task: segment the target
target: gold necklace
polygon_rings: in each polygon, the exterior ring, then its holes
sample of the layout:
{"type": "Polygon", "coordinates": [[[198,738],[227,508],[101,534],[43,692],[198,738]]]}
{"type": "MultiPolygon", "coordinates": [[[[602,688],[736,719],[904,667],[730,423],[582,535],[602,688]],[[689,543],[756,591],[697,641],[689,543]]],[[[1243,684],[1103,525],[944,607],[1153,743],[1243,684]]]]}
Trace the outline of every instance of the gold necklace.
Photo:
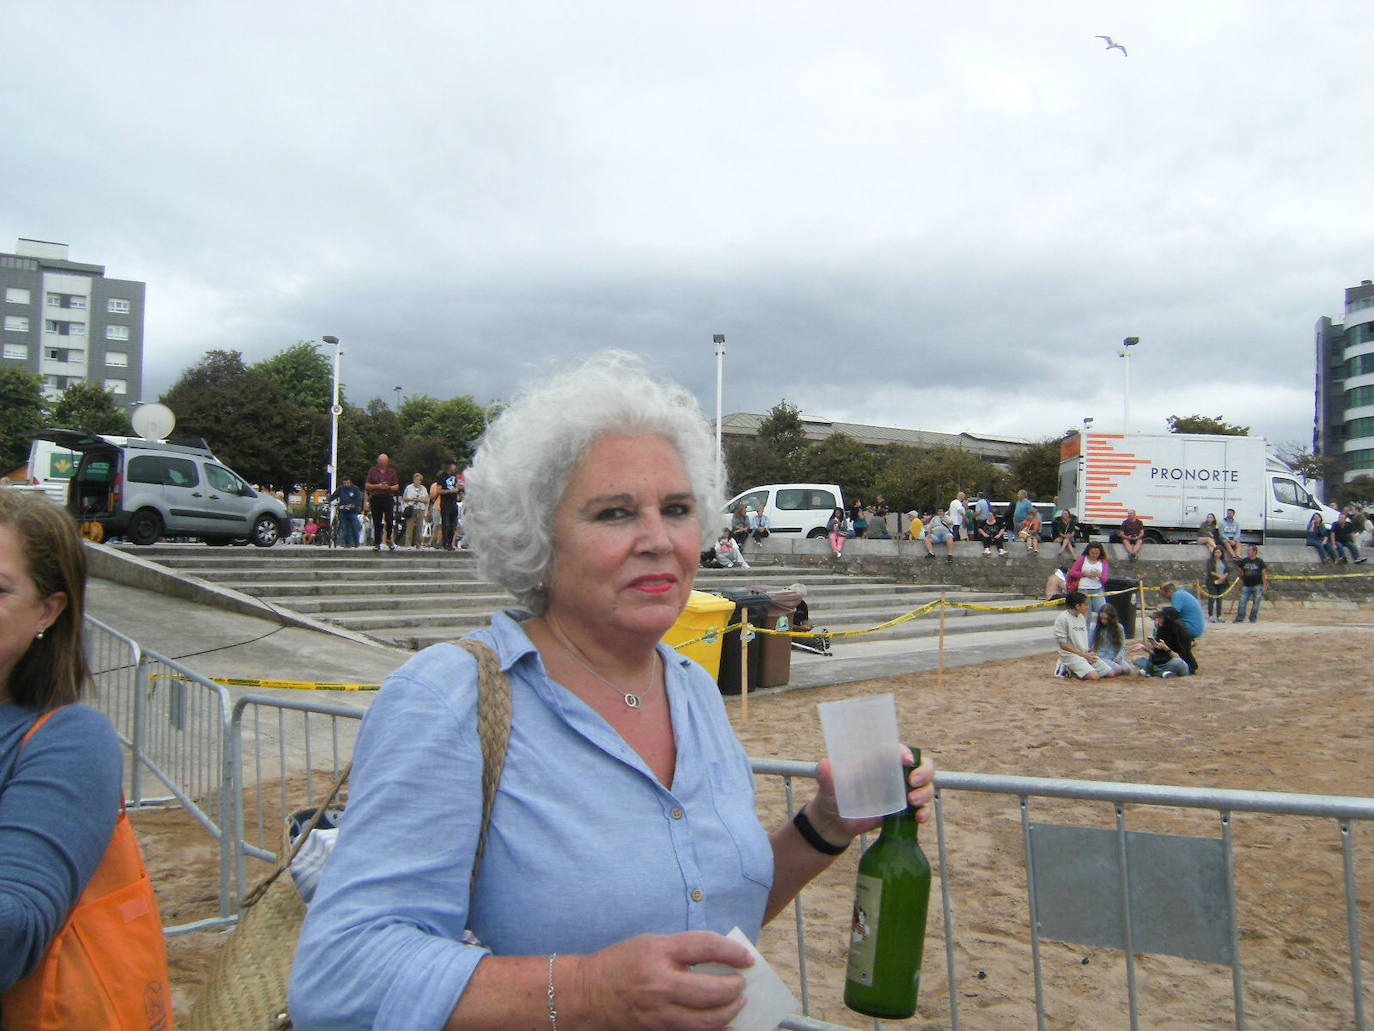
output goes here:
{"type": "MultiPolygon", "coordinates": [[[[601,674],[572,649],[573,648],[562,640],[561,634],[554,629],[553,621],[546,617],[546,623],[550,631],[550,635],[568,655],[574,661],[591,675],[621,696],[623,702],[627,708],[638,711],[642,707],[643,696],[642,692],[638,694],[624,690],[611,682],[601,674]]],[[[654,654],[657,659],[657,649],[654,654]]]]}

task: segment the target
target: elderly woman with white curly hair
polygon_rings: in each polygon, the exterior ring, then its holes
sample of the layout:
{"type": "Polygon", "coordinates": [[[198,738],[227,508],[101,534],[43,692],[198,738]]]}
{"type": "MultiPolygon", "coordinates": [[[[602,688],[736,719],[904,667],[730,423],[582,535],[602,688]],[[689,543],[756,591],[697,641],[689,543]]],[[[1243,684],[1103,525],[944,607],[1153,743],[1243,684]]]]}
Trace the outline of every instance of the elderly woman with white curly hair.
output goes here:
{"type": "MultiPolygon", "coordinates": [[[[723,935],[737,925],[751,938],[858,834],[878,824],[839,818],[827,763],[799,820],[766,834],[754,813],[752,773],[709,673],[659,642],[687,603],[700,551],[719,511],[716,452],[699,407],[685,390],[652,380],[633,356],[606,352],[526,390],[490,425],[469,471],[465,524],[482,573],[511,591],[523,609],[500,612],[476,637],[495,649],[511,683],[512,725],[479,873],[469,885],[480,828],[482,759],[476,723],[477,663],[454,644],[428,648],[387,679],[359,732],[347,817],[305,924],[293,973],[291,1012],[298,1028],[675,1029],[725,1028],[743,1007],[743,977],[693,972],[693,964],[750,965],[748,951],[723,935]]],[[[926,762],[912,773],[910,800],[921,807],[932,798],[932,768],[926,762]]]]}

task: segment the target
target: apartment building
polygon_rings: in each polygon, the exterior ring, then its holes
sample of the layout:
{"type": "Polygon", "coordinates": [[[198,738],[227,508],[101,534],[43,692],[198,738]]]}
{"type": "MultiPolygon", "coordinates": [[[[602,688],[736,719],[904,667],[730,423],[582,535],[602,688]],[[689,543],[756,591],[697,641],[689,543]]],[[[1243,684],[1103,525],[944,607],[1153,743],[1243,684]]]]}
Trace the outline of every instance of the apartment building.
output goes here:
{"type": "Polygon", "coordinates": [[[118,395],[122,403],[130,405],[141,402],[145,283],[106,277],[104,266],[70,261],[66,244],[20,238],[12,253],[0,252],[0,342],[3,346],[3,367],[18,367],[43,377],[45,394],[52,399],[73,382],[97,383],[118,395]]]}
{"type": "Polygon", "coordinates": [[[1342,460],[1341,478],[1345,480],[1374,471],[1374,282],[1365,279],[1360,285],[1346,289],[1344,311],[1340,317],[1322,317],[1315,325],[1316,366],[1315,411],[1313,446],[1315,451],[1342,460]]]}

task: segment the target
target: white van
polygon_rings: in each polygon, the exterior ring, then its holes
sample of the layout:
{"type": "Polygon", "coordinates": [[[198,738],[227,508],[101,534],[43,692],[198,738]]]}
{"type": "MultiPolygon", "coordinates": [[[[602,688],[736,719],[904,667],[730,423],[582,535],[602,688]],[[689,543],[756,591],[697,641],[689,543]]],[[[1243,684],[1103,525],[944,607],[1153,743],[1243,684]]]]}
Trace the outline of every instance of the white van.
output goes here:
{"type": "Polygon", "coordinates": [[[63,447],[52,440],[35,439],[32,443],[28,461],[28,484],[41,489],[59,504],[66,505],[69,484],[80,461],[81,454],[63,447]]]}
{"type": "Polygon", "coordinates": [[[722,528],[729,528],[730,516],[742,502],[751,514],[761,506],[769,521],[771,534],[787,537],[815,538],[825,536],[827,522],[836,507],[844,508],[843,495],[840,486],[832,484],[789,483],[758,486],[738,494],[725,506],[722,528]]]}

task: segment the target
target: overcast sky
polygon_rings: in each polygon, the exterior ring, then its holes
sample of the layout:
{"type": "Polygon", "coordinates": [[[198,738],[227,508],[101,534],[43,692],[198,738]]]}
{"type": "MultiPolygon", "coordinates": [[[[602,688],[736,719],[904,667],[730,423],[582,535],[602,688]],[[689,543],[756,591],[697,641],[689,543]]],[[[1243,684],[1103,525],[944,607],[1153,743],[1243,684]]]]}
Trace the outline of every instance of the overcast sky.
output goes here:
{"type": "Polygon", "coordinates": [[[1045,438],[1091,415],[1100,431],[1119,428],[1123,415],[1122,337],[1139,336],[1131,367],[1131,424],[1160,431],[1169,412],[1221,414],[1277,441],[1311,441],[1314,321],[1341,311],[1344,289],[1374,276],[1369,38],[1374,5],[1353,2],[870,2],[378,3],[0,0],[0,250],[22,236],[70,243],[72,259],[106,265],[108,275],[147,281],[144,396],[151,400],[209,348],[240,349],[250,361],[331,332],[344,340],[344,384],[353,401],[404,394],[505,396],[531,361],[613,345],[637,351],[715,410],[714,332],[727,335],[723,410],[764,412],[783,396],[812,416],[915,428],[1045,438]]]}

